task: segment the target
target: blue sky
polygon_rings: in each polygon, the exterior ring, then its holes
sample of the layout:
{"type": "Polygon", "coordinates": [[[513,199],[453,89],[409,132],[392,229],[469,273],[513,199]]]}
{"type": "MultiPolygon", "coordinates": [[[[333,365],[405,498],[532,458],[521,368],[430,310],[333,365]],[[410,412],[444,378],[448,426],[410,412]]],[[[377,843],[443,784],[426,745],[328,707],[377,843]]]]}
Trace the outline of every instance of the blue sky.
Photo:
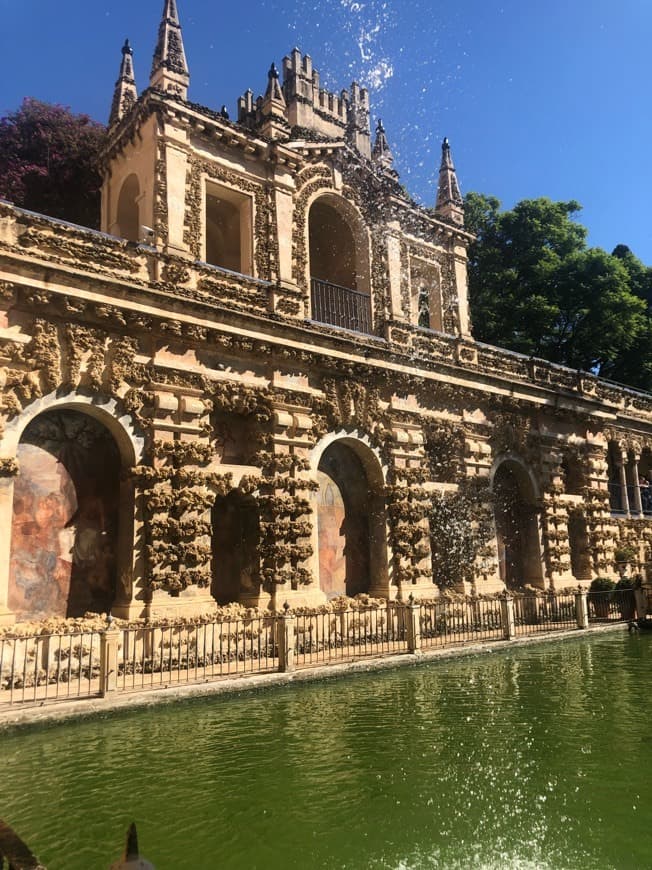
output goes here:
{"type": "MultiPolygon", "coordinates": [[[[282,0],[237,3],[212,0],[178,0],[191,76],[190,99],[217,109],[225,102],[234,117],[236,97],[249,86],[258,94],[266,86],[266,70],[296,45],[311,55],[325,86],[338,91],[354,79],[371,86],[372,114],[383,119],[404,185],[424,204],[433,204],[441,138],[449,136],[463,192],[474,190],[496,195],[507,208],[522,198],[546,195],[554,199],[576,199],[585,207],[579,218],[590,230],[590,243],[611,250],[617,243],[627,243],[638,256],[652,265],[652,221],[650,217],[652,116],[652,3],[648,0],[423,0],[282,0]]],[[[149,0],[0,0],[0,49],[4,63],[0,86],[0,113],[12,110],[27,95],[63,104],[106,122],[124,38],[133,44],[139,88],[146,87],[163,1],[149,0]]]]}

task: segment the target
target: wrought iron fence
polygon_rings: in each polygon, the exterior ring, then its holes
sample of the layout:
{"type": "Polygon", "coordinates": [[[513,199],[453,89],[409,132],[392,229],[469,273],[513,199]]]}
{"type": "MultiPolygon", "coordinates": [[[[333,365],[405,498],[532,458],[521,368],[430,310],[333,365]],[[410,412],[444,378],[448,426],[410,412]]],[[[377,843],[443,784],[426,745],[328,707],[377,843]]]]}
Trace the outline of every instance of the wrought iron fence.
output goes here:
{"type": "Polygon", "coordinates": [[[362,657],[396,653],[407,651],[407,628],[405,616],[405,608],[391,604],[385,607],[324,613],[301,614],[295,617],[295,661],[298,666],[305,666],[336,661],[349,661],[362,657]]]}
{"type": "Polygon", "coordinates": [[[312,319],[318,322],[337,326],[354,331],[368,334],[372,333],[371,324],[371,304],[369,295],[358,291],[315,278],[311,278],[311,293],[312,319]]]}
{"type": "Polygon", "coordinates": [[[95,632],[71,634],[44,634],[33,636],[0,638],[0,705],[29,702],[40,702],[97,696],[101,693],[100,674],[100,634],[95,632]]]}
{"type": "Polygon", "coordinates": [[[522,595],[509,599],[444,599],[414,604],[391,603],[331,612],[311,611],[282,616],[264,615],[239,620],[145,625],[68,634],[0,637],[0,706],[92,697],[210,681],[222,678],[349,661],[367,657],[406,653],[453,645],[586,627],[586,611],[591,623],[625,621],[635,617],[635,590],[619,590],[611,592],[590,592],[587,596],[565,592],[522,595]]]}
{"type": "Polygon", "coordinates": [[[627,621],[633,619],[636,613],[636,605],[634,589],[608,591],[588,593],[588,607],[589,621],[594,623],[599,622],[627,621]]]}
{"type": "Polygon", "coordinates": [[[577,616],[575,594],[561,593],[544,593],[544,594],[521,595],[514,597],[514,612],[515,634],[520,635],[525,635],[564,629],[577,628],[577,616]]]}
{"type": "Polygon", "coordinates": [[[149,626],[121,630],[122,642],[118,654],[116,687],[118,691],[130,691],[188,683],[203,682],[225,676],[268,672],[276,669],[278,664],[275,637],[275,621],[273,617],[259,617],[251,619],[190,625],[149,626]]]}
{"type": "Polygon", "coordinates": [[[501,639],[504,635],[501,601],[477,599],[473,600],[451,601],[445,600],[420,605],[420,624],[421,642],[424,647],[433,647],[482,640],[501,639]]]}

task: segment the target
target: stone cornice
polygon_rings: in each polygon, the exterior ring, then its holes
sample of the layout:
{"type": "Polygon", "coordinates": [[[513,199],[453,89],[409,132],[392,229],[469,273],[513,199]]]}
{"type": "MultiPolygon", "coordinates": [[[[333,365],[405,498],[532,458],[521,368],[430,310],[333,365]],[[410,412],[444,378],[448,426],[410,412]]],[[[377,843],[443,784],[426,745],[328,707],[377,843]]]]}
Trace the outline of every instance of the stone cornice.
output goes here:
{"type": "Polygon", "coordinates": [[[278,285],[164,254],[148,246],[131,243],[101,233],[27,212],[0,202],[0,280],[4,280],[2,297],[9,299],[11,288],[59,297],[68,296],[83,299],[85,295],[100,294],[102,305],[131,312],[141,310],[160,321],[201,322],[205,327],[243,335],[243,340],[256,341],[283,355],[310,355],[328,367],[348,364],[352,359],[367,367],[387,369],[415,382],[421,379],[455,383],[461,390],[472,390],[489,396],[509,393],[514,399],[613,420],[636,421],[643,427],[652,426],[652,395],[600,380],[590,373],[580,372],[490,346],[397,322],[386,324],[386,338],[349,332],[300,319],[301,290],[291,285],[278,285]],[[273,314],[272,295],[283,296],[284,307],[273,314]]]}

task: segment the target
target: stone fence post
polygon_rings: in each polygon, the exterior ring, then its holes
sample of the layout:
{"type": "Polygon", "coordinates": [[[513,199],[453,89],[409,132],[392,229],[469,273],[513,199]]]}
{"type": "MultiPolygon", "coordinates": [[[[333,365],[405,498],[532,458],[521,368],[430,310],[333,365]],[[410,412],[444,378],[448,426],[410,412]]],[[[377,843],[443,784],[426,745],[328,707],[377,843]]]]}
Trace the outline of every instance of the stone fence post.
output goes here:
{"type": "Polygon", "coordinates": [[[646,617],[648,610],[648,592],[649,586],[642,586],[642,587],[634,589],[634,593],[636,610],[636,615],[638,619],[643,619],[646,617]]]}
{"type": "Polygon", "coordinates": [[[279,661],[278,668],[279,672],[292,672],[295,668],[295,646],[296,628],[297,622],[295,617],[287,614],[276,616],[276,629],[277,633],[276,640],[279,661]]]}
{"type": "Polygon", "coordinates": [[[515,635],[514,601],[512,597],[506,594],[501,599],[501,612],[503,631],[503,638],[507,640],[512,639],[515,635]]]}
{"type": "Polygon", "coordinates": [[[577,626],[580,629],[588,629],[589,625],[588,612],[588,594],[586,590],[582,590],[575,594],[575,607],[577,626]]]}
{"type": "Polygon", "coordinates": [[[118,628],[109,626],[100,636],[100,691],[102,698],[117,690],[118,658],[118,651],[121,632],[118,628]]]}
{"type": "Polygon", "coordinates": [[[413,653],[419,652],[421,648],[420,605],[411,601],[405,607],[407,627],[407,636],[408,652],[413,653]]]}

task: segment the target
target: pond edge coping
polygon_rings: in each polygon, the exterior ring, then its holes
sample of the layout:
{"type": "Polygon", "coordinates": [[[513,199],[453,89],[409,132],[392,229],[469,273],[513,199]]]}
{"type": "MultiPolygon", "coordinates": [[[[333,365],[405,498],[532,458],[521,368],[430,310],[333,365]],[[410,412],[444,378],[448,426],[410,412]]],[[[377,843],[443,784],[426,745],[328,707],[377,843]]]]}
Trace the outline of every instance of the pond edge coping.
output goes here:
{"type": "Polygon", "coordinates": [[[503,640],[494,640],[409,653],[392,654],[324,665],[309,666],[285,673],[276,672],[231,678],[227,676],[205,683],[192,683],[102,697],[76,699],[71,701],[54,701],[11,708],[0,711],[0,732],[62,722],[69,720],[100,717],[108,713],[148,708],[192,698],[220,695],[237,695],[247,692],[300,683],[330,679],[358,672],[369,673],[449,659],[479,655],[559,640],[576,639],[628,628],[627,623],[618,623],[594,626],[586,630],[571,629],[559,632],[549,632],[503,640]]]}

